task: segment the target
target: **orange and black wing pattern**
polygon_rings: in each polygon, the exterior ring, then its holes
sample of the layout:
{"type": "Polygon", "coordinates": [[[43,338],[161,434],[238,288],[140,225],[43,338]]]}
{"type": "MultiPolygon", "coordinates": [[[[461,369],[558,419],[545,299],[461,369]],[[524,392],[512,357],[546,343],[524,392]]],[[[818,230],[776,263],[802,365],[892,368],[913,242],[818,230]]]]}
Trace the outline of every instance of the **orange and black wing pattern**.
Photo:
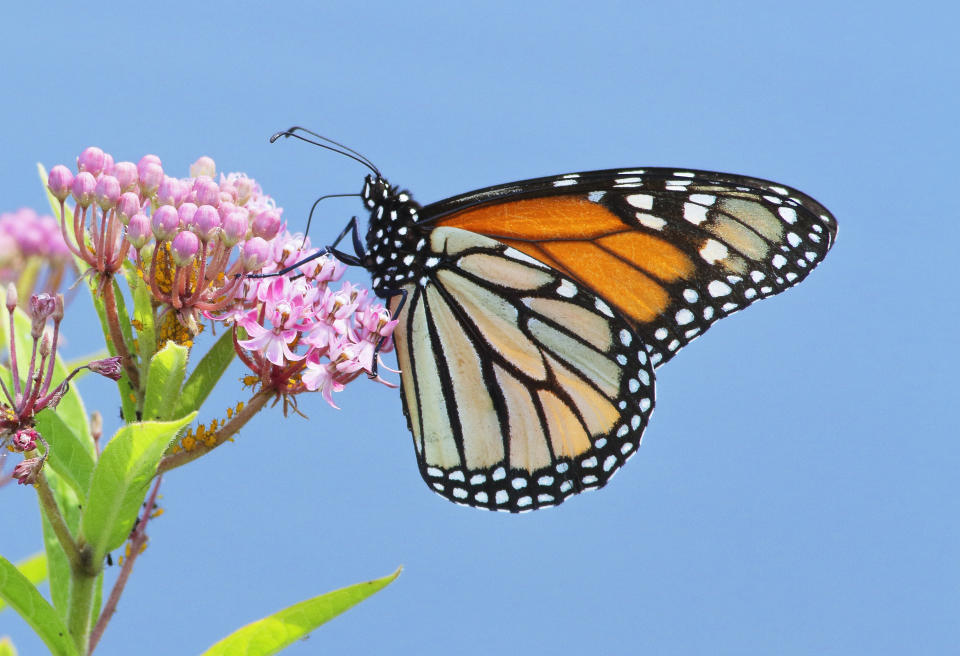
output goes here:
{"type": "Polygon", "coordinates": [[[419,225],[457,228],[492,238],[540,262],[603,300],[642,337],[654,366],[661,365],[718,319],[798,283],[823,259],[835,239],[837,228],[834,218],[821,204],[796,189],[756,178],[697,170],[651,168],[586,172],[528,180],[475,191],[421,208],[419,225]]]}

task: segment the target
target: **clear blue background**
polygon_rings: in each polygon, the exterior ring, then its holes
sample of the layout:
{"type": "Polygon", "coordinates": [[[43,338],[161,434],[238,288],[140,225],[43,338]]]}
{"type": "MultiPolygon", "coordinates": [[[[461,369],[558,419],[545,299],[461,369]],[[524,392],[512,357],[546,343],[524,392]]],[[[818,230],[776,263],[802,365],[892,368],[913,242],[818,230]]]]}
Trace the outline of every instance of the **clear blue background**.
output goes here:
{"type": "MultiPolygon", "coordinates": [[[[954,654],[960,641],[957,408],[958,100],[957,12],[952,3],[735,2],[631,2],[387,3],[154,3],[139,10],[127,4],[6,3],[1,13],[0,208],[46,207],[33,165],[69,162],[91,143],[128,160],[153,151],[178,176],[202,153],[255,177],[299,226],[318,194],[359,191],[364,169],[348,160],[299,143],[267,144],[272,131],[302,123],[356,147],[423,203],[504,181],[570,171],[645,165],[696,167],[757,175],[797,186],[827,205],[840,220],[839,242],[822,267],[799,287],[723,322],[659,372],[658,405],[640,453],[607,488],[575,498],[555,509],[514,517],[458,507],[430,493],[420,479],[396,392],[360,380],[338,397],[339,413],[313,397],[300,400],[310,420],[266,410],[231,444],[166,478],[164,509],[98,654],[195,654],[234,628],[301,599],[406,567],[398,582],[289,649],[289,654],[704,654],[954,654]]],[[[0,491],[0,553],[17,560],[39,548],[34,490],[9,485],[0,491]]],[[[65,326],[74,357],[95,347],[95,325],[85,302],[72,308],[65,326]]],[[[334,236],[360,205],[347,199],[326,204],[311,233],[321,243],[334,236]]],[[[11,633],[25,655],[44,650],[10,611],[0,614],[0,634],[11,633]]],[[[203,413],[207,421],[241,398],[238,367],[203,413]]],[[[116,423],[117,401],[109,386],[84,385],[88,403],[116,423]]]]}

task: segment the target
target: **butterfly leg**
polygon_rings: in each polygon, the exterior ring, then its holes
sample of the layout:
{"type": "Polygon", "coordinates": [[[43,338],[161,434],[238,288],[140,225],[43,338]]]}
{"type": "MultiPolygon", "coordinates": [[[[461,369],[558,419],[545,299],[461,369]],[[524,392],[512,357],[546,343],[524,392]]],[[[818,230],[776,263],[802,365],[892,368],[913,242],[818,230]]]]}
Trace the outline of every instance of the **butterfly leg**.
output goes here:
{"type": "MultiPolygon", "coordinates": [[[[401,297],[395,312],[392,313],[391,320],[395,320],[399,315],[407,301],[408,293],[406,289],[385,289],[383,298],[388,301],[392,298],[399,295],[401,297]]],[[[374,350],[371,370],[367,376],[372,379],[378,377],[378,359],[379,353],[386,341],[388,337],[381,337],[374,350]]]]}
{"type": "Polygon", "coordinates": [[[249,274],[247,278],[257,279],[284,275],[313,260],[328,254],[332,255],[345,264],[355,266],[362,266],[363,247],[359,236],[356,216],[354,216],[332,244],[317,252],[308,256],[301,260],[276,272],[264,274],[249,274]],[[343,240],[348,233],[352,233],[352,238],[355,251],[358,255],[352,255],[339,250],[335,247],[343,240]]]}

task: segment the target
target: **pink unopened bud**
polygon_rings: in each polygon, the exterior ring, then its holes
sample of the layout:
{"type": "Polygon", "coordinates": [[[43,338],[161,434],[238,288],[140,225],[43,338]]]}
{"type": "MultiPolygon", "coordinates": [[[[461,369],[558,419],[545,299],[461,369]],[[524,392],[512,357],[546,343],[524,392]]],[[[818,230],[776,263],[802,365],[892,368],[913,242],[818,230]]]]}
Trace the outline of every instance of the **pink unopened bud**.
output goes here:
{"type": "Polygon", "coordinates": [[[147,154],[142,157],[137,164],[138,175],[142,175],[144,168],[149,164],[154,164],[162,168],[162,163],[159,157],[153,154],[147,154]]]}
{"type": "Polygon", "coordinates": [[[74,177],[71,171],[64,165],[56,165],[50,171],[48,177],[48,187],[53,195],[60,201],[64,201],[71,192],[71,187],[74,177]]]}
{"type": "Polygon", "coordinates": [[[245,204],[250,198],[253,192],[256,183],[250,178],[244,176],[235,181],[235,185],[237,196],[237,200],[238,204],[245,204]]]}
{"type": "Polygon", "coordinates": [[[97,181],[94,193],[97,204],[104,210],[112,209],[117,203],[121,194],[121,187],[118,180],[114,177],[110,175],[102,175],[97,181]]]}
{"type": "Polygon", "coordinates": [[[128,161],[123,161],[115,164],[113,168],[113,176],[116,177],[123,192],[128,192],[134,190],[138,182],[138,172],[135,164],[128,161]]]}
{"type": "Polygon", "coordinates": [[[211,205],[205,205],[196,211],[194,228],[197,234],[203,242],[207,242],[214,238],[222,223],[219,213],[211,205]]]}
{"type": "Polygon", "coordinates": [[[244,243],[240,260],[245,272],[252,272],[261,269],[268,258],[270,253],[270,248],[268,243],[263,239],[259,237],[253,237],[244,243]]]}
{"type": "Polygon", "coordinates": [[[281,225],[280,213],[276,210],[265,210],[257,214],[251,226],[252,233],[267,240],[273,239],[279,232],[281,225]]]}
{"type": "Polygon", "coordinates": [[[197,235],[192,232],[184,230],[178,233],[171,243],[171,255],[176,265],[182,267],[191,264],[199,249],[199,239],[197,235]]]}
{"type": "Polygon", "coordinates": [[[248,221],[246,213],[236,211],[228,214],[222,221],[222,242],[230,248],[245,238],[248,230],[248,221]]]}
{"type": "Polygon", "coordinates": [[[118,382],[122,375],[121,356],[115,356],[90,362],[86,365],[89,370],[93,372],[104,376],[118,382]]]}
{"type": "Polygon", "coordinates": [[[57,298],[47,293],[33,294],[30,299],[30,306],[32,318],[31,335],[33,339],[38,339],[42,333],[47,320],[57,310],[57,298]]]}
{"type": "Polygon", "coordinates": [[[198,205],[210,205],[215,208],[219,207],[221,201],[219,188],[212,179],[205,177],[195,179],[193,187],[196,197],[196,201],[198,205]]]}
{"type": "Polygon", "coordinates": [[[78,170],[88,172],[94,176],[99,175],[103,170],[106,163],[104,152],[99,148],[90,146],[84,150],[77,159],[78,170]]]}
{"type": "Polygon", "coordinates": [[[178,207],[178,214],[181,227],[186,228],[192,228],[196,221],[196,216],[198,209],[194,203],[184,203],[178,207]]]}
{"type": "Polygon", "coordinates": [[[182,193],[180,188],[181,184],[179,179],[165,175],[162,181],[161,181],[157,190],[157,199],[160,204],[165,205],[176,205],[178,198],[182,193]]]}
{"type": "Polygon", "coordinates": [[[152,161],[149,161],[141,166],[138,166],[139,180],[141,190],[144,194],[148,195],[152,194],[158,190],[160,184],[163,180],[164,176],[162,168],[159,164],[152,161]]]}
{"type": "Polygon", "coordinates": [[[31,451],[36,448],[36,442],[39,437],[39,435],[35,429],[29,427],[17,430],[12,439],[12,444],[17,451],[31,451]]]}
{"type": "Polygon", "coordinates": [[[153,232],[158,241],[163,241],[170,240],[177,234],[179,227],[179,218],[177,210],[173,207],[169,205],[164,205],[159,207],[153,212],[152,219],[152,226],[153,232]]]}
{"type": "Polygon", "coordinates": [[[130,219],[127,228],[127,238],[134,247],[138,250],[152,240],[153,236],[152,228],[150,219],[144,213],[136,213],[130,219]]]}
{"type": "Polygon", "coordinates": [[[140,212],[141,207],[139,197],[135,193],[128,191],[121,195],[117,204],[118,212],[121,220],[125,225],[129,223],[129,219],[136,214],[140,212]]]}
{"type": "Polygon", "coordinates": [[[40,457],[25,459],[14,468],[12,475],[20,484],[35,484],[43,465],[44,459],[40,457]]]}
{"type": "Polygon", "coordinates": [[[190,167],[190,176],[196,178],[203,176],[211,178],[215,175],[216,168],[214,160],[207,156],[202,156],[195,161],[190,167]]]}
{"type": "Polygon", "coordinates": [[[73,197],[79,207],[86,208],[94,201],[94,194],[96,187],[96,179],[89,171],[83,171],[73,178],[71,189],[73,197]]]}

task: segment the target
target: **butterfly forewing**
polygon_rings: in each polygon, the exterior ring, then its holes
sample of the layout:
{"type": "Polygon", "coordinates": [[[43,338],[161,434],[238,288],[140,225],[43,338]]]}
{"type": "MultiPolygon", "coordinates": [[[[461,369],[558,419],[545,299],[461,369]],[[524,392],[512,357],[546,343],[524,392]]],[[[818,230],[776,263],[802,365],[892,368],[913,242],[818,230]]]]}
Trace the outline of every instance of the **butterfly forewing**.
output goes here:
{"type": "Polygon", "coordinates": [[[626,319],[643,338],[655,366],[663,363],[717,320],[767,296],[773,295],[802,280],[823,258],[836,236],[836,223],[827,210],[809,196],[785,186],[754,178],[702,171],[667,169],[632,169],[582,173],[518,182],[473,192],[422,208],[422,225],[456,227],[485,235],[543,262],[584,289],[590,289],[626,319]]]}
{"type": "Polygon", "coordinates": [[[456,502],[493,509],[517,512],[555,504],[583,489],[601,486],[635,452],[653,406],[653,372],[646,348],[631,326],[592,292],[527,255],[494,240],[464,230],[440,227],[432,230],[421,260],[428,264],[424,275],[403,287],[408,299],[395,334],[405,409],[423,476],[432,489],[456,502]]]}

